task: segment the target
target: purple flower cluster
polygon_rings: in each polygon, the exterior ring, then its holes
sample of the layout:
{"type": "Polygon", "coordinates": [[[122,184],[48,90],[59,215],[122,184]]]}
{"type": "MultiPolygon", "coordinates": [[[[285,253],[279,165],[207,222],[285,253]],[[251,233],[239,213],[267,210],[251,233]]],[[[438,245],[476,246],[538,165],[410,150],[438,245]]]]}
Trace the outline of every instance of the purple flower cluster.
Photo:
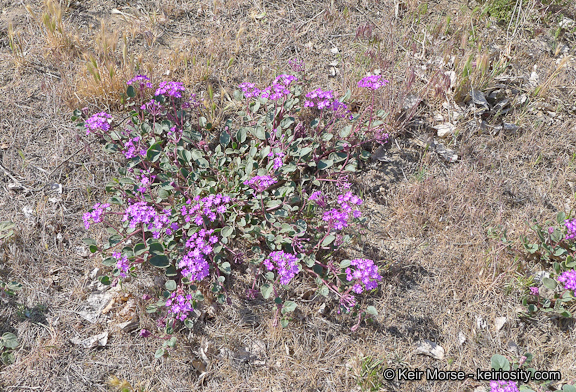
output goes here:
{"type": "Polygon", "coordinates": [[[246,82],[241,84],[237,87],[241,88],[244,94],[245,98],[250,99],[248,98],[252,98],[259,97],[260,93],[260,89],[256,88],[254,83],[250,83],[246,82]]]}
{"type": "Polygon", "coordinates": [[[326,207],[327,203],[325,202],[325,198],[321,191],[316,191],[312,193],[312,195],[307,199],[310,201],[316,201],[316,204],[321,207],[326,207]]]}
{"type": "Polygon", "coordinates": [[[515,381],[491,381],[490,384],[491,389],[490,392],[519,392],[518,386],[517,385],[515,381]]]}
{"type": "Polygon", "coordinates": [[[568,220],[569,219],[565,220],[565,226],[567,230],[566,240],[576,239],[576,218],[568,220]]]}
{"type": "Polygon", "coordinates": [[[274,153],[274,151],[269,151],[271,152],[267,155],[269,159],[273,159],[274,164],[273,165],[273,170],[275,171],[282,167],[284,163],[282,158],[286,155],[282,152],[274,153]]]}
{"type": "Polygon", "coordinates": [[[369,76],[365,77],[358,82],[358,86],[363,88],[367,88],[372,90],[376,90],[387,85],[390,81],[383,79],[381,79],[381,75],[371,75],[373,76],[369,76]]]}
{"type": "Polygon", "coordinates": [[[361,205],[362,201],[360,198],[352,194],[352,192],[347,192],[346,194],[338,196],[338,202],[340,205],[340,209],[333,209],[324,213],[323,218],[324,221],[328,222],[329,226],[336,230],[341,230],[345,227],[347,227],[351,215],[355,218],[359,218],[361,214],[360,210],[351,208],[351,205],[361,205]]]}
{"type": "Polygon", "coordinates": [[[293,59],[294,60],[289,60],[289,65],[293,70],[295,72],[303,72],[305,69],[304,62],[303,60],[293,59]]]}
{"type": "Polygon", "coordinates": [[[166,302],[165,306],[169,308],[167,312],[174,314],[176,319],[183,321],[187,318],[188,314],[194,310],[191,304],[192,298],[191,294],[184,296],[182,290],[177,291],[172,293],[166,302]]]}
{"type": "Polygon", "coordinates": [[[112,116],[104,112],[100,112],[95,114],[86,120],[85,124],[86,130],[86,135],[90,135],[90,131],[94,131],[101,130],[106,132],[110,129],[110,125],[108,121],[112,116]]]}
{"type": "Polygon", "coordinates": [[[151,114],[151,115],[156,116],[161,114],[163,110],[163,107],[160,103],[153,99],[151,99],[151,100],[142,105],[140,109],[145,110],[151,114]]]}
{"type": "Polygon", "coordinates": [[[139,193],[145,193],[149,188],[152,183],[155,179],[157,175],[148,175],[150,174],[145,172],[141,177],[140,181],[140,185],[138,189],[139,193]]]}
{"type": "Polygon", "coordinates": [[[155,93],[155,96],[162,95],[166,95],[175,98],[181,98],[182,94],[185,90],[183,84],[179,82],[169,81],[171,82],[161,82],[158,88],[155,93]]]}
{"type": "Polygon", "coordinates": [[[191,249],[178,264],[178,268],[182,269],[182,274],[187,277],[192,281],[200,281],[209,275],[209,265],[205,258],[208,255],[213,252],[213,245],[218,242],[218,237],[211,235],[215,232],[213,230],[202,229],[191,235],[186,242],[186,247],[191,249]]]}
{"type": "Polygon", "coordinates": [[[197,108],[201,105],[200,101],[197,100],[197,98],[196,94],[191,94],[189,100],[183,103],[182,104],[182,108],[185,109],[192,109],[197,108]]]}
{"type": "Polygon", "coordinates": [[[319,88],[306,94],[306,98],[309,100],[305,100],[304,107],[315,107],[315,106],[319,109],[323,109],[329,107],[332,103],[333,98],[334,100],[334,95],[332,90],[328,91],[324,91],[319,88]]]}
{"type": "Polygon", "coordinates": [[[185,205],[181,207],[180,211],[186,223],[190,222],[191,219],[194,218],[194,223],[200,227],[203,223],[203,216],[205,216],[212,222],[214,222],[217,216],[216,214],[224,214],[227,210],[227,205],[233,200],[228,196],[224,196],[220,194],[215,195],[211,194],[201,199],[200,196],[196,196],[193,200],[196,204],[192,205],[192,200],[187,200],[186,204],[190,205],[187,209],[185,205]]]}
{"type": "Polygon", "coordinates": [[[248,180],[244,181],[244,185],[247,185],[254,189],[256,192],[260,193],[275,183],[277,183],[277,179],[267,175],[262,176],[255,176],[248,180]]]}
{"type": "Polygon", "coordinates": [[[378,269],[372,260],[364,259],[353,259],[350,264],[356,268],[354,271],[349,268],[345,269],[347,280],[350,281],[356,281],[356,283],[352,289],[355,293],[359,294],[366,290],[371,290],[377,287],[378,283],[382,278],[378,273],[378,269]],[[364,289],[360,283],[364,284],[364,289]]]}
{"type": "Polygon", "coordinates": [[[299,271],[299,268],[297,262],[297,258],[295,255],[281,251],[277,251],[270,253],[269,258],[262,261],[269,271],[276,269],[280,278],[280,283],[283,285],[287,285],[293,277],[297,275],[299,271]]]}
{"type": "Polygon", "coordinates": [[[539,294],[539,288],[535,286],[529,288],[531,294],[535,296],[538,296],[539,294]]]}
{"type": "Polygon", "coordinates": [[[274,79],[273,84],[261,90],[255,87],[253,83],[244,82],[237,87],[241,88],[244,94],[245,98],[265,98],[273,100],[278,100],[290,94],[290,92],[287,88],[292,82],[298,80],[294,75],[281,74],[274,79]]]}
{"type": "Polygon", "coordinates": [[[139,143],[141,139],[139,136],[138,136],[131,139],[124,143],[124,149],[123,154],[125,155],[126,159],[130,159],[135,157],[138,155],[142,156],[146,156],[147,151],[145,148],[141,148],[140,144],[139,143]],[[134,143],[138,143],[138,146],[135,146],[134,143]]]}
{"type": "Polygon", "coordinates": [[[105,204],[97,203],[92,207],[92,211],[88,212],[83,215],[83,220],[85,229],[89,229],[91,219],[93,223],[97,223],[102,222],[102,215],[105,209],[111,206],[107,203],[105,204]]]}
{"type": "Polygon", "coordinates": [[[557,279],[557,281],[563,283],[564,285],[564,289],[567,290],[576,290],[576,270],[570,270],[562,273],[557,279]]]}
{"type": "Polygon", "coordinates": [[[154,238],[160,238],[160,231],[168,227],[170,223],[169,217],[171,214],[171,210],[163,210],[164,215],[160,215],[152,206],[147,205],[147,203],[143,201],[137,202],[127,207],[124,214],[122,221],[129,221],[129,227],[134,228],[140,224],[148,224],[148,229],[152,231],[154,238]]]}
{"type": "Polygon", "coordinates": [[[131,85],[136,82],[139,82],[139,85],[140,89],[148,88],[152,88],[153,87],[151,82],[149,78],[145,75],[136,75],[134,78],[130,79],[127,83],[127,85],[131,85]]]}
{"type": "Polygon", "coordinates": [[[129,272],[130,264],[127,257],[126,256],[122,256],[120,252],[113,252],[112,256],[117,259],[117,263],[116,267],[119,271],[119,275],[123,278],[125,278],[129,272]]]}

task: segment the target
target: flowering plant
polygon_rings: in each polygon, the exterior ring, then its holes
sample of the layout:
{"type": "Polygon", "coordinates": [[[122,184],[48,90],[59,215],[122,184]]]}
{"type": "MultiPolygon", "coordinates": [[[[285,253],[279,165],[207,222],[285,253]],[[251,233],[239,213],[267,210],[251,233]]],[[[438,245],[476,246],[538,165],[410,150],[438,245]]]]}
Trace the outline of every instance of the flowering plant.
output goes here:
{"type": "MultiPolygon", "coordinates": [[[[162,311],[159,322],[171,334],[178,321],[192,327],[194,311],[209,292],[221,303],[229,302],[227,291],[239,263],[250,263],[253,274],[252,283],[246,291],[250,297],[259,293],[266,299],[273,297],[276,309],[274,320],[285,326],[298,304],[284,299],[287,287],[300,278],[316,282],[319,295],[338,298],[341,311],[355,314],[358,328],[363,316],[377,314],[374,307],[361,308],[355,296],[376,289],[382,278],[375,263],[366,259],[336,260],[335,253],[352,241],[355,226],[362,223],[361,199],[351,191],[347,176],[371,155],[365,148],[372,144],[386,142],[384,112],[375,112],[372,105],[356,116],[349,114],[346,103],[350,93],[338,100],[335,92],[317,89],[305,95],[304,106],[299,106],[305,86],[293,75],[279,75],[269,87],[260,89],[250,83],[243,83],[234,96],[245,104],[236,125],[230,120],[217,132],[207,122],[201,107],[179,82],[161,82],[151,101],[147,98],[153,87],[146,76],[140,74],[130,81],[127,94],[131,110],[128,123],[116,122],[107,113],[97,113],[82,123],[82,113],[76,110],[73,120],[79,120],[78,129],[104,139],[106,151],[124,155],[127,164],[105,189],[112,197],[105,203],[97,203],[82,217],[86,230],[98,222],[110,227],[111,236],[103,245],[85,238],[92,253],[102,252],[105,265],[112,268],[111,274],[100,277],[102,284],[116,284],[139,275],[148,264],[164,272],[167,281],[160,293],[160,301],[148,305],[149,312],[162,311]]],[[[385,84],[367,86],[372,95],[385,84]]]]}
{"type": "Polygon", "coordinates": [[[527,290],[527,295],[523,298],[523,303],[530,313],[541,311],[566,317],[572,317],[572,313],[569,309],[576,300],[574,293],[576,289],[576,245],[575,241],[576,218],[568,219],[565,213],[561,212],[556,216],[556,222],[547,222],[543,227],[535,224],[532,228],[537,236],[538,241],[531,243],[526,237],[522,237],[523,252],[529,260],[538,262],[550,267],[550,272],[543,273],[534,284],[532,279],[527,290]]]}

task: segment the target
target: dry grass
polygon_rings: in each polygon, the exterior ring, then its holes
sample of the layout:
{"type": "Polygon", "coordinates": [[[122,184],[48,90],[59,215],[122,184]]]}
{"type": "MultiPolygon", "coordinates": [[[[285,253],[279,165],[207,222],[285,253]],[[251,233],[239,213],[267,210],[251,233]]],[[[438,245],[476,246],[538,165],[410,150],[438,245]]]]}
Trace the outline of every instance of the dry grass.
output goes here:
{"type": "MultiPolygon", "coordinates": [[[[529,232],[527,222],[551,219],[557,211],[574,209],[576,172],[574,32],[555,34],[558,15],[575,16],[574,6],[544,9],[534,1],[517,13],[521,27],[498,26],[471,3],[441,3],[345,1],[324,2],[177,1],[130,3],[106,1],[33,1],[25,8],[20,2],[3,0],[0,21],[0,162],[22,186],[10,187],[14,180],[2,174],[0,200],[1,219],[17,223],[17,237],[0,245],[0,277],[20,281],[25,288],[15,300],[0,303],[0,331],[15,331],[22,342],[13,365],[0,368],[0,389],[8,391],[35,390],[49,391],[68,390],[110,391],[125,387],[140,391],[236,390],[240,391],[352,391],[358,383],[380,385],[380,390],[470,391],[483,384],[469,380],[464,383],[419,382],[398,384],[367,378],[366,365],[381,359],[383,367],[433,368],[472,371],[488,368],[492,353],[514,356],[531,351],[536,369],[562,370],[563,383],[576,380],[575,336],[572,323],[544,318],[520,318],[517,310],[521,293],[517,280],[543,267],[520,260],[488,234],[489,229],[506,230],[512,242],[529,232]],[[272,327],[272,307],[266,302],[245,300],[240,276],[229,305],[208,316],[185,336],[170,358],[154,359],[153,353],[161,344],[114,329],[128,303],[118,302],[107,314],[112,323],[90,324],[78,315],[92,289],[90,274],[101,262],[83,255],[81,214],[103,196],[103,188],[121,165],[76,131],[68,119],[72,108],[121,111],[120,99],[127,80],[136,73],[147,73],[154,82],[176,79],[201,96],[215,126],[234,111],[229,99],[236,85],[245,81],[266,84],[295,57],[305,60],[312,87],[332,88],[343,94],[349,88],[360,108],[371,98],[355,86],[360,77],[377,70],[392,83],[376,104],[390,113],[390,131],[398,136],[390,149],[394,161],[371,166],[354,179],[356,189],[365,193],[369,232],[351,253],[376,259],[385,271],[381,291],[363,300],[380,310],[376,321],[350,333],[354,321],[337,314],[334,302],[307,298],[307,281],[290,293],[300,304],[293,323],[286,330],[272,327]],[[445,102],[466,108],[471,87],[484,91],[499,88],[511,99],[512,110],[498,118],[467,110],[457,122],[458,132],[444,142],[461,156],[457,163],[447,164],[436,154],[411,144],[412,135],[430,131],[406,127],[413,117],[432,126],[451,117],[445,102]],[[419,339],[434,340],[447,351],[444,361],[415,354],[419,339]],[[106,348],[84,349],[71,343],[70,338],[91,336],[110,329],[106,348]],[[494,131],[500,120],[521,125],[517,131],[494,131]],[[402,110],[410,94],[422,98],[423,104],[402,110]],[[508,318],[501,331],[494,330],[494,318],[508,318]],[[207,375],[201,377],[203,351],[208,360],[207,375]],[[539,82],[527,83],[536,63],[539,82]],[[329,77],[332,61],[338,61],[336,77],[329,77]],[[510,352],[510,341],[520,347],[520,353],[510,352]],[[51,184],[62,184],[62,194],[51,184]],[[246,353],[258,353],[256,361],[246,353]]],[[[151,275],[143,284],[128,284],[126,291],[136,299],[153,283],[151,275]]],[[[140,327],[155,330],[154,322],[136,300],[140,327]]]]}

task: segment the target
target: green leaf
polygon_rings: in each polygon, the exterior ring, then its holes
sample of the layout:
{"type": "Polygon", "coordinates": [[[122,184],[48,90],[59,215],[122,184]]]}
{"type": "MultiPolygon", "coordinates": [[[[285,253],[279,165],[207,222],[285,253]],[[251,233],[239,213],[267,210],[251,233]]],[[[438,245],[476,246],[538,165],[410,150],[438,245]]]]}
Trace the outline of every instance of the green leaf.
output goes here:
{"type": "Polygon", "coordinates": [[[168,346],[172,348],[175,347],[175,346],[177,342],[177,338],[175,337],[171,337],[169,341],[167,343],[168,346]]]}
{"type": "Polygon", "coordinates": [[[280,321],[280,323],[282,327],[282,328],[286,328],[289,324],[289,319],[287,318],[282,318],[280,321]]]}
{"type": "Polygon", "coordinates": [[[347,259],[340,261],[340,267],[341,269],[345,269],[349,267],[351,265],[351,261],[347,259]]]}
{"type": "Polygon", "coordinates": [[[269,299],[273,291],[273,287],[271,284],[265,283],[267,284],[263,284],[260,288],[261,293],[264,299],[269,299]]]}
{"type": "Polygon", "coordinates": [[[165,286],[166,290],[171,291],[171,292],[176,290],[177,289],[177,285],[176,281],[172,280],[168,280],[165,284],[165,286]]]}
{"type": "Polygon", "coordinates": [[[562,392],[576,392],[576,387],[572,385],[565,384],[562,389],[562,392]]]}
{"type": "Polygon", "coordinates": [[[3,351],[0,357],[0,358],[3,363],[7,365],[11,365],[11,364],[15,363],[15,357],[12,351],[5,351],[4,353],[3,351]]]}
{"type": "Polygon", "coordinates": [[[116,266],[118,261],[117,260],[117,259],[113,257],[111,257],[104,259],[102,262],[103,265],[108,266],[116,266]]]}
{"type": "Polygon", "coordinates": [[[229,226],[225,226],[221,231],[221,236],[224,238],[228,237],[232,234],[234,230],[233,227],[229,226]]]}
{"type": "Polygon", "coordinates": [[[553,290],[557,287],[557,283],[555,280],[548,278],[544,277],[546,278],[543,278],[542,282],[545,287],[551,290],[553,290]]]}
{"type": "Polygon", "coordinates": [[[231,266],[229,262],[225,262],[219,265],[219,269],[224,273],[228,275],[232,274],[231,273],[231,266]]]}
{"type": "Polygon", "coordinates": [[[127,93],[128,97],[133,98],[136,96],[135,90],[134,90],[133,86],[129,85],[127,89],[127,93]]]}
{"type": "Polygon", "coordinates": [[[323,241],[321,245],[323,247],[325,247],[329,245],[335,240],[335,236],[333,235],[328,235],[323,241]]]}
{"type": "Polygon", "coordinates": [[[323,297],[328,297],[329,293],[329,289],[326,285],[322,285],[318,291],[320,295],[325,296],[323,297]]]}
{"type": "Polygon", "coordinates": [[[563,212],[559,212],[557,215],[556,219],[559,225],[564,225],[566,218],[566,214],[563,212]]]}
{"type": "Polygon", "coordinates": [[[107,276],[101,276],[97,279],[104,285],[110,285],[111,283],[110,278],[107,276]]]}
{"type": "Polygon", "coordinates": [[[282,129],[286,129],[292,125],[295,121],[294,117],[285,117],[280,123],[280,125],[282,129]]]}
{"type": "Polygon", "coordinates": [[[147,249],[145,244],[143,243],[139,243],[134,246],[133,251],[134,255],[138,256],[145,252],[147,249]]]}
{"type": "Polygon", "coordinates": [[[235,137],[237,141],[241,144],[245,142],[247,134],[246,128],[240,128],[236,133],[235,137]]]}
{"type": "Polygon", "coordinates": [[[158,359],[164,356],[165,352],[166,351],[162,348],[159,348],[155,353],[155,358],[158,359]]]}
{"type": "Polygon", "coordinates": [[[328,159],[324,159],[326,160],[320,160],[317,164],[318,169],[320,170],[324,170],[332,166],[334,162],[335,161],[328,159]]]}
{"type": "Polygon", "coordinates": [[[230,135],[225,131],[220,134],[220,144],[224,147],[226,147],[229,143],[231,139],[230,135]]]}
{"type": "Polygon", "coordinates": [[[351,133],[352,129],[352,125],[348,125],[339,131],[339,133],[340,137],[344,138],[348,137],[351,133]]]}
{"type": "Polygon", "coordinates": [[[266,138],[265,129],[261,126],[257,126],[253,128],[250,128],[250,132],[251,132],[253,136],[261,140],[265,140],[266,138]]]}
{"type": "Polygon", "coordinates": [[[17,347],[19,343],[18,342],[17,336],[14,334],[9,332],[5,332],[2,336],[1,340],[2,340],[3,345],[7,348],[13,349],[17,347]]]}
{"type": "Polygon", "coordinates": [[[495,370],[500,370],[509,371],[510,369],[510,364],[508,360],[503,356],[499,354],[496,354],[492,356],[491,361],[491,368],[495,370]]]}
{"type": "Polygon", "coordinates": [[[369,314],[374,316],[378,316],[378,312],[376,308],[373,306],[369,306],[366,308],[366,312],[369,314]]]}
{"type": "Polygon", "coordinates": [[[157,142],[148,148],[147,152],[146,159],[152,162],[155,162],[159,159],[162,152],[162,142],[157,142]]]}
{"type": "Polygon", "coordinates": [[[96,241],[94,239],[90,238],[85,238],[81,240],[86,244],[89,245],[97,246],[96,241]]]}
{"type": "Polygon", "coordinates": [[[149,261],[151,265],[152,265],[158,268],[166,268],[170,266],[170,262],[167,256],[163,255],[154,255],[149,261]]]}
{"type": "Polygon", "coordinates": [[[151,242],[149,245],[149,252],[154,255],[163,255],[165,250],[162,244],[158,242],[151,242]]]}
{"type": "Polygon", "coordinates": [[[297,305],[295,302],[291,301],[286,301],[283,306],[282,309],[282,314],[286,314],[292,312],[296,309],[297,305]]]}

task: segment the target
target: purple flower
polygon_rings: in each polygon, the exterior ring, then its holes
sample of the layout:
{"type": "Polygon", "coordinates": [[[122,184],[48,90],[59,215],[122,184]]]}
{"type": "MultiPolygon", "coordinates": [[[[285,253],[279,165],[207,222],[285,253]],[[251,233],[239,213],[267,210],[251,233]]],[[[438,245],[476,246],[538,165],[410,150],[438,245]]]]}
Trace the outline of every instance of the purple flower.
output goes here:
{"type": "Polygon", "coordinates": [[[90,226],[91,219],[93,223],[97,223],[102,222],[102,215],[105,209],[106,209],[111,206],[107,202],[106,204],[96,203],[92,208],[92,212],[88,212],[83,215],[83,219],[86,231],[87,230],[88,230],[90,226]]]}
{"type": "Polygon", "coordinates": [[[305,62],[297,59],[292,59],[294,60],[289,60],[289,65],[294,71],[295,72],[303,72],[305,68],[304,63],[305,62]]]}
{"type": "Polygon", "coordinates": [[[163,106],[160,103],[153,99],[151,99],[151,100],[147,102],[140,107],[141,110],[145,110],[149,112],[151,115],[156,116],[161,114],[163,110],[163,106]]]}
{"type": "Polygon", "coordinates": [[[160,238],[160,231],[166,229],[170,223],[169,217],[172,213],[168,210],[165,210],[163,215],[161,215],[151,206],[147,205],[143,200],[142,202],[137,202],[127,207],[124,214],[122,221],[129,221],[129,227],[134,228],[140,224],[148,225],[147,228],[152,231],[154,238],[160,238]]]}
{"type": "Polygon", "coordinates": [[[178,266],[182,271],[183,275],[192,281],[200,281],[209,275],[209,266],[207,262],[204,258],[199,248],[197,248],[193,251],[191,251],[186,254],[179,263],[178,266]]]}
{"type": "Polygon", "coordinates": [[[349,268],[345,269],[347,281],[356,281],[352,289],[355,293],[359,294],[366,290],[371,290],[377,287],[379,282],[382,278],[379,274],[377,267],[372,260],[364,259],[355,259],[350,262],[351,266],[357,267],[353,270],[349,268]],[[364,287],[361,287],[363,283],[364,287]]]}
{"type": "Polygon", "coordinates": [[[113,252],[113,257],[117,259],[117,263],[116,267],[119,271],[119,276],[123,277],[121,278],[125,278],[128,276],[125,274],[129,273],[130,264],[126,256],[122,256],[120,252],[113,252]]]}
{"type": "Polygon", "coordinates": [[[145,329],[143,329],[139,332],[139,336],[144,337],[142,338],[146,338],[150,336],[151,336],[151,332],[145,329]]]}
{"type": "Polygon", "coordinates": [[[150,79],[145,75],[136,75],[134,78],[130,79],[127,83],[127,85],[131,85],[135,82],[139,82],[139,85],[140,89],[149,88],[153,88],[152,83],[150,83],[150,79]]]}
{"type": "Polygon", "coordinates": [[[183,321],[187,318],[188,314],[194,310],[191,303],[192,299],[191,295],[184,296],[182,288],[177,290],[178,291],[173,292],[166,302],[165,306],[169,308],[168,312],[174,314],[176,319],[183,321]]]}
{"type": "Polygon", "coordinates": [[[557,279],[557,281],[563,283],[564,285],[564,289],[567,290],[576,290],[576,270],[568,270],[570,271],[566,271],[560,275],[557,279]]]}
{"type": "Polygon", "coordinates": [[[284,251],[277,251],[270,253],[269,258],[265,259],[263,262],[267,269],[271,271],[276,269],[280,278],[280,283],[283,285],[287,285],[293,277],[297,275],[299,271],[299,268],[297,262],[297,258],[295,255],[283,252],[284,251]]]}
{"type": "Polygon", "coordinates": [[[575,239],[576,237],[576,218],[568,220],[570,219],[565,220],[565,226],[567,230],[567,234],[565,238],[567,240],[575,239]]]}
{"type": "Polygon", "coordinates": [[[245,98],[250,98],[257,97],[260,95],[261,91],[252,83],[251,83],[246,82],[241,84],[237,87],[241,88],[244,94],[245,98]]]}
{"type": "Polygon", "coordinates": [[[101,130],[106,132],[110,129],[110,125],[108,121],[112,116],[104,112],[100,112],[95,114],[86,120],[85,124],[86,130],[86,135],[90,135],[90,131],[94,131],[101,130]]]}
{"type": "Polygon", "coordinates": [[[182,93],[185,89],[182,83],[171,81],[167,82],[161,82],[158,88],[155,93],[155,96],[162,95],[166,95],[175,98],[182,98],[182,93]]]}
{"type": "Polygon", "coordinates": [[[373,76],[369,76],[365,77],[358,82],[358,86],[363,88],[367,88],[372,90],[376,90],[387,85],[390,81],[383,79],[381,81],[381,75],[371,75],[373,76]]]}
{"type": "Polygon", "coordinates": [[[529,288],[531,294],[535,296],[538,296],[539,294],[539,288],[534,286],[529,288]]]}
{"type": "Polygon", "coordinates": [[[255,176],[248,180],[244,181],[244,185],[247,185],[254,189],[258,193],[262,192],[269,187],[275,183],[277,183],[277,180],[267,175],[262,176],[255,176]]]}
{"type": "Polygon", "coordinates": [[[519,392],[519,390],[516,382],[514,381],[491,381],[490,384],[491,389],[490,392],[519,392]]]}

